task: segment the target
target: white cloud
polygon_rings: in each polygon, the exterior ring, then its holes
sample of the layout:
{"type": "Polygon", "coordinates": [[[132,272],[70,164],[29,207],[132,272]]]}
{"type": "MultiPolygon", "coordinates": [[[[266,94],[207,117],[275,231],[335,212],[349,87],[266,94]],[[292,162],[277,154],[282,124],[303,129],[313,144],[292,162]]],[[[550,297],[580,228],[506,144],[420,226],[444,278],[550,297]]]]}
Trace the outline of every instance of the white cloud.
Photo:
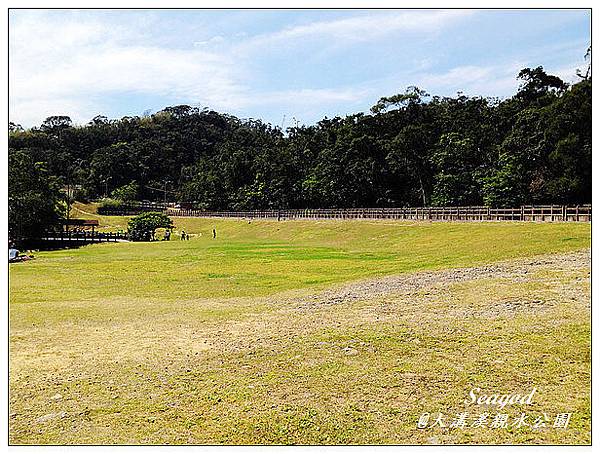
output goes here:
{"type": "MultiPolygon", "coordinates": [[[[385,93],[389,91],[388,86],[401,87],[396,88],[396,92],[402,92],[407,85],[415,85],[433,95],[440,95],[451,96],[461,92],[469,96],[500,97],[513,96],[522,82],[516,78],[520,70],[526,67],[533,67],[538,66],[526,61],[508,61],[491,65],[467,65],[451,68],[443,72],[412,71],[405,74],[393,82],[388,81],[378,81],[376,93],[385,93]]],[[[577,82],[581,79],[575,75],[578,68],[585,72],[585,65],[574,63],[557,68],[549,66],[544,68],[547,73],[559,76],[563,80],[569,83],[577,82]]]]}
{"type": "Polygon", "coordinates": [[[585,74],[587,66],[587,63],[581,64],[577,64],[573,64],[564,66],[554,69],[555,68],[550,68],[546,71],[549,73],[555,75],[559,77],[564,81],[568,83],[575,83],[581,80],[581,78],[577,76],[577,70],[580,70],[581,74],[585,74]]]}
{"type": "Polygon", "coordinates": [[[240,48],[266,41],[300,38],[307,35],[354,40],[356,36],[376,38],[386,31],[402,29],[411,30],[432,27],[458,15],[451,12],[434,11],[371,15],[305,25],[286,29],[271,35],[259,35],[215,51],[211,47],[225,42],[219,34],[208,40],[194,43],[191,48],[169,49],[156,44],[147,31],[154,28],[147,23],[118,23],[100,15],[62,15],[33,12],[12,17],[10,28],[10,118],[27,126],[38,124],[47,116],[58,113],[71,116],[76,123],[83,123],[107,108],[106,98],[137,93],[155,97],[159,96],[228,111],[239,112],[245,108],[283,103],[291,110],[335,102],[355,103],[366,97],[366,91],[349,88],[310,88],[257,91],[251,89],[252,75],[248,67],[251,60],[240,58],[240,48]]]}
{"type": "Polygon", "coordinates": [[[390,11],[328,21],[321,21],[285,28],[279,31],[254,36],[239,45],[240,50],[247,51],[253,48],[257,50],[297,42],[309,39],[325,40],[329,43],[341,43],[350,44],[362,41],[372,41],[387,36],[392,33],[402,32],[435,33],[446,25],[473,14],[473,10],[428,10],[426,11],[390,11]]]}
{"type": "Polygon", "coordinates": [[[520,69],[524,67],[524,64],[512,62],[500,65],[483,66],[471,65],[461,66],[453,68],[443,73],[437,74],[425,74],[417,78],[418,82],[417,85],[427,90],[438,92],[445,92],[449,94],[460,91],[473,96],[479,95],[484,96],[492,96],[505,93],[513,93],[518,85],[516,77],[520,69]]]}
{"type": "Polygon", "coordinates": [[[369,91],[362,89],[357,89],[350,87],[343,87],[336,89],[305,89],[293,90],[273,91],[245,97],[241,100],[244,106],[277,104],[292,104],[296,106],[307,106],[331,103],[334,102],[357,102],[363,100],[369,91]]]}
{"type": "Polygon", "coordinates": [[[168,49],[141,43],[146,41],[143,30],[91,19],[77,20],[37,14],[13,20],[10,29],[10,100],[11,118],[26,125],[38,124],[49,113],[61,112],[70,115],[77,123],[87,121],[99,111],[98,101],[107,96],[122,94],[144,93],[154,96],[182,97],[217,108],[237,108],[237,100],[243,92],[239,70],[227,56],[208,52],[198,49],[168,49]]]}
{"type": "Polygon", "coordinates": [[[27,98],[16,101],[11,100],[11,118],[20,124],[26,127],[34,125],[39,125],[45,118],[55,115],[65,115],[70,117],[78,123],[83,123],[88,121],[95,116],[102,113],[97,106],[101,103],[79,99],[48,97],[43,97],[27,98]]]}
{"type": "MultiPolygon", "coordinates": [[[[522,62],[499,62],[489,66],[475,65],[458,66],[441,72],[436,68],[436,56],[424,54],[420,59],[407,61],[407,70],[376,80],[361,80],[349,85],[323,87],[307,86],[286,90],[285,84],[260,90],[252,87],[265,69],[256,64],[259,52],[278,57],[292,54],[294,46],[308,46],[316,52],[342,45],[385,39],[401,39],[399,34],[419,40],[438,34],[446,27],[474,13],[467,10],[437,10],[403,11],[360,12],[351,17],[301,24],[254,36],[216,34],[211,38],[197,41],[189,40],[188,47],[168,48],[160,38],[161,16],[149,15],[134,21],[93,13],[48,14],[42,11],[11,13],[10,32],[10,118],[27,126],[38,124],[47,116],[54,114],[70,115],[76,123],[86,122],[99,113],[108,114],[116,96],[142,95],[150,99],[167,99],[183,103],[198,104],[240,115],[266,107],[296,115],[328,106],[337,109],[362,110],[368,102],[390,93],[401,91],[408,85],[417,85],[434,94],[452,94],[459,90],[470,95],[509,95],[519,86],[515,76],[526,64],[522,62]]],[[[568,65],[553,72],[568,80],[572,80],[576,65],[568,65]]],[[[130,110],[129,115],[140,114],[130,110]]]]}
{"type": "Polygon", "coordinates": [[[225,42],[226,39],[222,36],[220,35],[216,35],[218,36],[214,36],[207,40],[202,41],[198,41],[193,43],[194,47],[201,47],[215,44],[219,44],[225,42]]]}

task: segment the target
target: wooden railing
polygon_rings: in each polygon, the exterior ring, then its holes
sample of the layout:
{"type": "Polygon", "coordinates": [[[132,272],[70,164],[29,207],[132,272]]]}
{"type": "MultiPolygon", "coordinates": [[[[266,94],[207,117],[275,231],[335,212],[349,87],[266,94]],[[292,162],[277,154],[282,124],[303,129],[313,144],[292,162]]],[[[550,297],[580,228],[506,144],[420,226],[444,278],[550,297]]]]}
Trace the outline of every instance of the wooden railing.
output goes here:
{"type": "Polygon", "coordinates": [[[48,241],[66,243],[78,243],[82,244],[106,242],[112,242],[127,241],[128,237],[126,233],[111,232],[67,231],[69,232],[61,231],[56,232],[48,232],[45,236],[41,238],[44,241],[48,241]]]}
{"type": "Polygon", "coordinates": [[[444,207],[394,208],[362,208],[340,209],[302,209],[280,210],[230,211],[210,211],[169,208],[165,210],[167,214],[174,216],[231,218],[266,219],[383,219],[408,220],[455,221],[523,221],[556,222],[565,221],[586,222],[591,222],[591,205],[566,206],[562,205],[530,205],[517,208],[493,208],[482,206],[444,207]]]}
{"type": "Polygon", "coordinates": [[[235,211],[212,211],[176,208],[174,206],[156,205],[129,205],[105,211],[105,214],[127,216],[138,214],[145,211],[161,211],[173,216],[195,217],[241,218],[262,219],[385,219],[408,220],[456,221],[517,221],[564,222],[568,221],[585,222],[591,222],[591,205],[568,206],[564,205],[527,205],[516,208],[494,208],[483,206],[440,207],[394,208],[358,208],[336,209],[293,209],[271,210],[235,211]]]}

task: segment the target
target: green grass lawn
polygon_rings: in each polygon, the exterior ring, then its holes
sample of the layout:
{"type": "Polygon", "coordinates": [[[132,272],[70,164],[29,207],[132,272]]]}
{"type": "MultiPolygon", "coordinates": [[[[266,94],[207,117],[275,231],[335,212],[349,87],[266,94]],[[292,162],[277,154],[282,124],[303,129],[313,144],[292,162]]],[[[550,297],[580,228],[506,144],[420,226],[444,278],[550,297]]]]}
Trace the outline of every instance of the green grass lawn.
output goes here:
{"type": "MultiPolygon", "coordinates": [[[[171,300],[216,297],[262,296],[286,290],[315,287],[372,276],[474,265],[506,259],[553,252],[561,252],[589,247],[591,225],[582,223],[538,224],[524,223],[409,223],[382,221],[256,221],[174,218],[178,234],[183,229],[193,237],[188,241],[179,241],[176,236],[169,242],[94,245],[79,249],[39,253],[37,261],[11,267],[11,288],[14,303],[76,300],[93,300],[121,296],[171,300]],[[212,238],[212,228],[217,229],[217,239],[212,238]]],[[[125,228],[126,218],[99,217],[104,225],[125,228]]]]}
{"type": "MultiPolygon", "coordinates": [[[[430,400],[443,386],[453,395],[462,393],[469,374],[479,374],[482,381],[503,386],[529,384],[534,377],[542,381],[542,372],[566,372],[556,364],[534,368],[524,365],[529,356],[569,362],[577,351],[577,363],[566,378],[576,383],[578,395],[585,394],[588,360],[589,326],[585,313],[570,304],[536,317],[498,318],[490,322],[516,343],[529,345],[529,351],[496,370],[501,376],[492,379],[493,362],[476,357],[484,344],[508,361],[506,347],[494,348],[495,337],[477,320],[439,319],[438,310],[420,296],[421,306],[409,306],[425,318],[417,323],[405,313],[405,301],[392,300],[396,316],[379,325],[364,314],[372,302],[357,302],[350,306],[299,312],[284,303],[290,295],[306,295],[335,284],[363,278],[485,264],[496,261],[590,248],[591,227],[584,223],[417,223],[382,221],[254,221],[174,218],[177,234],[183,227],[192,240],[148,243],[99,244],[77,249],[37,253],[34,261],[10,265],[11,442],[20,443],[393,443],[428,442],[420,433],[413,433],[414,420],[407,421],[402,395],[408,396],[416,374],[424,376],[433,393],[413,403],[413,409],[423,407],[423,399],[434,405],[447,402],[430,400]],[[338,351],[323,350],[325,344],[342,345],[357,339],[374,348],[356,357],[339,356],[338,351]],[[571,341],[571,348],[535,345],[538,338],[562,333],[571,341]],[[444,352],[430,346],[441,336],[451,340],[451,348],[444,352]],[[418,347],[405,343],[421,337],[418,347]],[[398,384],[403,373],[413,378],[398,384]],[[457,329],[443,335],[448,325],[457,329]],[[567,321],[559,328],[555,319],[567,321]]],[[[547,294],[564,276],[560,275],[534,288],[518,286],[484,288],[490,300],[512,294],[547,294]]],[[[447,298],[474,303],[481,286],[457,286],[438,301],[443,308],[447,298]]],[[[539,440],[491,434],[477,438],[441,438],[441,442],[502,442],[539,440]]],[[[98,217],[105,229],[125,228],[127,218],[86,215],[98,217]]],[[[582,433],[571,436],[567,442],[587,442],[585,417],[577,426],[582,433]]],[[[570,281],[585,282],[585,269],[570,281]]],[[[586,399],[575,403],[585,414],[586,399]]],[[[552,433],[541,440],[559,442],[552,433]]],[[[556,393],[552,406],[561,401],[556,393]]]]}

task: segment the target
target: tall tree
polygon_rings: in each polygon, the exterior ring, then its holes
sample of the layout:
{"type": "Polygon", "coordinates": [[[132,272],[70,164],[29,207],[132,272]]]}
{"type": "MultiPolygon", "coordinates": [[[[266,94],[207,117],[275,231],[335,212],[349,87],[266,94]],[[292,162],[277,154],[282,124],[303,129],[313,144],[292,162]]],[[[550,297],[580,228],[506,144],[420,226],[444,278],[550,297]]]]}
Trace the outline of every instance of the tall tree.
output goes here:
{"type": "Polygon", "coordinates": [[[60,226],[62,209],[61,204],[62,196],[57,178],[49,174],[46,169],[44,163],[35,161],[32,155],[23,150],[9,150],[9,196],[8,205],[9,209],[8,218],[9,238],[14,241],[19,241],[28,238],[36,238],[41,236],[44,231],[60,226]]]}

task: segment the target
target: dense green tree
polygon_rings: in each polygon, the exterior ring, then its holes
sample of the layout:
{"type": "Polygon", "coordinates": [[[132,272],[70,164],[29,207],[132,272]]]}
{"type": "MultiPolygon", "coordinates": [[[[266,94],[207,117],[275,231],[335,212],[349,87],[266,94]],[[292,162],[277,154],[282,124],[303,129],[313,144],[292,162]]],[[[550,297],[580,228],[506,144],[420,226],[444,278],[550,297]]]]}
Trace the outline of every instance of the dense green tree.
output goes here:
{"type": "Polygon", "coordinates": [[[43,163],[35,161],[32,155],[25,150],[14,150],[10,149],[8,159],[9,186],[8,209],[8,220],[9,238],[16,242],[28,238],[36,238],[46,231],[50,229],[59,227],[61,222],[61,204],[62,196],[57,178],[49,174],[43,163]]]}
{"type": "Polygon", "coordinates": [[[137,196],[139,192],[139,185],[134,181],[133,181],[125,185],[119,187],[112,191],[111,196],[114,199],[125,202],[133,201],[137,200],[137,196]]]}
{"type": "Polygon", "coordinates": [[[441,135],[432,158],[436,171],[434,178],[434,190],[432,196],[432,204],[442,206],[479,205],[481,201],[481,156],[473,140],[454,132],[441,135]]]}

